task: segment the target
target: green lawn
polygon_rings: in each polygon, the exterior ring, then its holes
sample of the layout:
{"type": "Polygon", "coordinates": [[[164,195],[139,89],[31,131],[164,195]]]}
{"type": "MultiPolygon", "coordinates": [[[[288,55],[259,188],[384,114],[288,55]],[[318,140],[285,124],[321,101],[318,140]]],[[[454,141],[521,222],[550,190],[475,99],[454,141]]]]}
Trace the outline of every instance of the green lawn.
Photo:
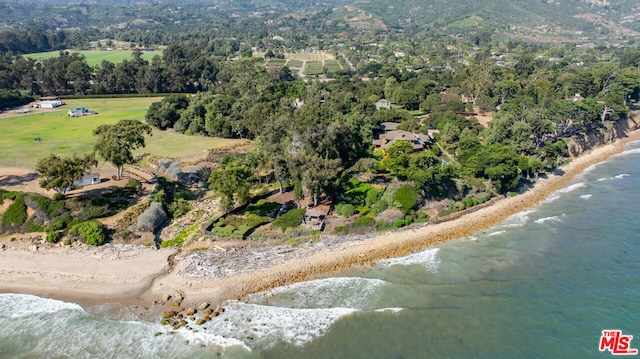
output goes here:
{"type": "Polygon", "coordinates": [[[321,62],[319,61],[307,61],[305,70],[304,71],[305,75],[310,76],[315,76],[323,73],[323,67],[321,62]]]}
{"type": "Polygon", "coordinates": [[[287,65],[288,67],[293,68],[301,68],[303,65],[303,61],[301,60],[292,60],[287,63],[287,65]]]}
{"type": "Polygon", "coordinates": [[[342,68],[338,60],[325,60],[325,66],[328,72],[337,72],[342,70],[342,68]]]}
{"type": "MultiPolygon", "coordinates": [[[[92,50],[82,50],[78,51],[74,50],[70,50],[71,53],[80,53],[85,56],[87,63],[91,66],[95,66],[103,60],[106,60],[115,64],[122,62],[125,59],[131,59],[132,50],[114,50],[110,51],[92,50]]],[[[27,57],[37,59],[45,59],[58,56],[60,51],[51,51],[49,52],[36,53],[25,55],[27,57]]],[[[142,58],[150,62],[154,55],[162,55],[162,51],[144,51],[142,57],[142,58]]]]}
{"type": "MultiPolygon", "coordinates": [[[[150,104],[160,100],[160,98],[102,98],[98,99],[81,99],[65,100],[66,104],[55,111],[14,116],[0,120],[0,166],[34,168],[37,160],[51,153],[66,156],[76,153],[84,153],[92,151],[95,139],[92,135],[93,129],[103,124],[113,124],[122,119],[133,119],[142,121],[150,104]],[[98,114],[82,117],[67,117],[68,108],[87,106],[98,114]],[[40,138],[41,142],[33,142],[36,137],[40,138]]],[[[230,146],[239,140],[232,140],[183,135],[178,133],[154,131],[154,136],[147,138],[147,147],[136,151],[140,154],[147,153],[157,156],[185,157],[198,155],[207,149],[230,146]]]]}

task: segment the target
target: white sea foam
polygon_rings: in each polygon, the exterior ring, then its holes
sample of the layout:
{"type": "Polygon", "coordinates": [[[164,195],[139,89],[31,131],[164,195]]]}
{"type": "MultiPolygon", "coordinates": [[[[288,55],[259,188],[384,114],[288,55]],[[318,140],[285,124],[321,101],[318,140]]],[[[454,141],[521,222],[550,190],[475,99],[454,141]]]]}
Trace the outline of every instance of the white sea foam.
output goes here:
{"type": "Polygon", "coordinates": [[[379,288],[388,283],[383,280],[353,277],[340,277],[336,278],[329,278],[297,283],[290,285],[273,289],[266,292],[254,294],[247,297],[247,301],[258,304],[262,304],[302,308],[324,308],[343,307],[365,309],[369,307],[368,305],[378,292],[379,288]]]}
{"type": "Polygon", "coordinates": [[[611,177],[608,177],[598,178],[597,181],[605,181],[617,179],[622,179],[631,175],[629,174],[624,173],[622,174],[611,177]]]}
{"type": "Polygon", "coordinates": [[[244,341],[233,338],[224,337],[219,335],[213,334],[206,331],[199,331],[195,332],[189,329],[183,327],[176,332],[187,341],[189,345],[204,346],[210,347],[213,346],[221,348],[223,351],[228,348],[236,346],[240,347],[248,351],[252,350],[244,341]]]}
{"type": "Polygon", "coordinates": [[[441,260],[437,258],[438,248],[434,248],[428,250],[412,254],[404,257],[388,259],[380,262],[380,263],[388,266],[403,265],[401,266],[416,265],[416,264],[423,265],[427,269],[432,272],[437,272],[441,260]]]}
{"type": "Polygon", "coordinates": [[[632,148],[634,149],[630,149],[618,154],[617,154],[612,157],[625,157],[627,156],[640,154],[640,148],[632,148]]]}
{"type": "Polygon", "coordinates": [[[402,308],[384,308],[375,310],[377,312],[387,312],[398,313],[402,311],[404,309],[402,308]]]}
{"type": "Polygon", "coordinates": [[[549,222],[562,222],[562,221],[559,216],[549,216],[551,217],[546,217],[538,219],[533,222],[540,224],[541,224],[549,222]]]}
{"type": "Polygon", "coordinates": [[[56,313],[64,310],[84,312],[83,308],[77,304],[71,303],[29,295],[17,294],[0,294],[0,312],[4,316],[9,317],[14,319],[24,317],[45,314],[56,313]]]}
{"type": "Polygon", "coordinates": [[[227,311],[210,322],[206,324],[206,331],[215,335],[244,342],[248,345],[259,345],[268,347],[280,341],[297,346],[301,346],[323,335],[337,319],[355,312],[353,308],[298,309],[260,305],[233,301],[226,306],[227,311]]]}
{"type": "Polygon", "coordinates": [[[524,210],[526,211],[519,212],[512,215],[505,219],[501,224],[496,227],[498,228],[518,228],[523,226],[527,224],[529,220],[529,215],[536,210],[524,210]]]}
{"type": "Polygon", "coordinates": [[[579,188],[582,188],[586,186],[586,184],[582,182],[579,182],[558,190],[555,192],[562,193],[568,193],[575,190],[579,188]]]}
{"type": "Polygon", "coordinates": [[[579,197],[585,200],[591,199],[590,198],[594,195],[590,194],[583,194],[585,195],[582,195],[579,197]]]}
{"type": "Polygon", "coordinates": [[[467,238],[471,241],[477,241],[478,239],[477,237],[474,236],[467,238]]]}
{"type": "Polygon", "coordinates": [[[488,233],[487,236],[495,236],[508,232],[505,230],[498,230],[500,231],[491,232],[493,233],[488,233]]]}
{"type": "Polygon", "coordinates": [[[552,202],[560,197],[561,194],[569,193],[570,192],[580,188],[586,187],[586,184],[582,182],[579,182],[558,190],[551,194],[543,203],[548,203],[552,202]]]}

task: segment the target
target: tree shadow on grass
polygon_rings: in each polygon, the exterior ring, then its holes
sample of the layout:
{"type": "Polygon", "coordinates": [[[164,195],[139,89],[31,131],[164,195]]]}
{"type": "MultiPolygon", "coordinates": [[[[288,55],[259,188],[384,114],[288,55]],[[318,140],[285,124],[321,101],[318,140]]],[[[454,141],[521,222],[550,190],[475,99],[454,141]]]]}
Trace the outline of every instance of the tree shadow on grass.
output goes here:
{"type": "Polygon", "coordinates": [[[12,186],[21,185],[35,180],[39,178],[39,173],[34,172],[23,175],[0,175],[0,186],[12,186]]]}

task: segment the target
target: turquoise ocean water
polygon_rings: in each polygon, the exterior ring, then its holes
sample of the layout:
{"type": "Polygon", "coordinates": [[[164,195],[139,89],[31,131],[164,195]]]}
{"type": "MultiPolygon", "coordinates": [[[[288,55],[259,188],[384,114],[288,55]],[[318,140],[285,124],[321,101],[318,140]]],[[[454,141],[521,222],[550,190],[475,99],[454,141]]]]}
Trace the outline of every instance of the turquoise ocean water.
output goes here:
{"type": "Polygon", "coordinates": [[[227,311],[196,333],[184,329],[166,335],[167,329],[156,323],[139,320],[129,309],[111,305],[83,308],[75,304],[24,295],[0,294],[0,358],[409,358],[604,358],[612,355],[598,351],[602,329],[617,329],[636,338],[631,341],[631,347],[640,349],[640,141],[629,145],[626,152],[588,169],[571,184],[531,210],[512,216],[500,225],[480,233],[402,258],[380,261],[376,266],[356,269],[337,277],[296,284],[227,304],[227,311]]]}

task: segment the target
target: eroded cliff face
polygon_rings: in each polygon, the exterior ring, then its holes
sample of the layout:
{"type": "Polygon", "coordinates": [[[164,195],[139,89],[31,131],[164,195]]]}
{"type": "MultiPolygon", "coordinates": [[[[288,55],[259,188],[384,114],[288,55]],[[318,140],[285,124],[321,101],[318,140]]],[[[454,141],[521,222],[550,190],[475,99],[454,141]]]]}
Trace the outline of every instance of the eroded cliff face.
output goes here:
{"type": "Polygon", "coordinates": [[[568,151],[571,157],[576,157],[594,147],[608,143],[614,142],[616,139],[625,137],[630,132],[640,128],[638,114],[634,112],[629,114],[627,118],[619,120],[615,122],[606,122],[604,127],[586,134],[575,135],[568,139],[567,140],[568,151]]]}

